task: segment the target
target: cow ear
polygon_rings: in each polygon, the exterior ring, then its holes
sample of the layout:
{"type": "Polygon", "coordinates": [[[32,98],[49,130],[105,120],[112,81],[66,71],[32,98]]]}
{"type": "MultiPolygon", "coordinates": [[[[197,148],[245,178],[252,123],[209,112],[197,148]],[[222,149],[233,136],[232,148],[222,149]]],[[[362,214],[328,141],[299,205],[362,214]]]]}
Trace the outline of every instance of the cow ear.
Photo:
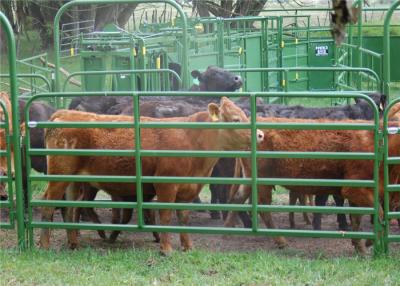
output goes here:
{"type": "Polygon", "coordinates": [[[211,117],[212,121],[219,121],[219,117],[220,113],[219,107],[218,105],[214,103],[210,103],[208,106],[209,116],[211,117]]]}

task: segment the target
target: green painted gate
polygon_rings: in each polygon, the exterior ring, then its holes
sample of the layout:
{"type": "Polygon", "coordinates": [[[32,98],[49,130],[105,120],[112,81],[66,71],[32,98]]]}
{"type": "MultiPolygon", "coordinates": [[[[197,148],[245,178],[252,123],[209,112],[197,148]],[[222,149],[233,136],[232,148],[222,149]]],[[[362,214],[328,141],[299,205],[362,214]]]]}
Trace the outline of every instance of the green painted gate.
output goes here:
{"type": "MultiPolygon", "coordinates": [[[[10,135],[10,127],[7,122],[5,123],[0,123],[0,128],[4,130],[7,136],[7,148],[6,152],[1,152],[0,156],[6,156],[9,170],[11,169],[10,143],[14,149],[14,159],[15,164],[15,195],[16,205],[14,209],[14,197],[12,183],[11,173],[10,171],[7,177],[0,177],[1,182],[7,181],[9,193],[9,202],[0,202],[0,207],[7,207],[11,214],[9,223],[1,224],[1,227],[9,228],[14,228],[14,217],[16,218],[17,222],[18,246],[22,249],[26,246],[25,236],[24,213],[24,206],[22,190],[22,175],[20,147],[20,139],[19,118],[17,78],[16,65],[16,46],[12,28],[8,20],[4,14],[0,11],[0,28],[2,28],[6,34],[8,47],[9,72],[10,84],[10,96],[12,117],[11,119],[13,132],[10,135]]],[[[7,112],[3,103],[1,103],[0,106],[5,112],[6,117],[10,116],[7,112]]]]}

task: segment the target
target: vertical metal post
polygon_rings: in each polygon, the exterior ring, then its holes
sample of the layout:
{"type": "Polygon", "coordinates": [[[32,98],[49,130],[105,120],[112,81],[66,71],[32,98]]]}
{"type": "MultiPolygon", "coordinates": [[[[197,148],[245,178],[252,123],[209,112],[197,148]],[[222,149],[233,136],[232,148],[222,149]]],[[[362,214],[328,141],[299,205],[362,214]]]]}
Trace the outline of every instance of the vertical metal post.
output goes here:
{"type": "Polygon", "coordinates": [[[258,215],[257,211],[258,207],[258,188],[257,179],[258,175],[257,164],[257,139],[256,116],[256,93],[250,94],[251,114],[251,172],[252,184],[251,182],[252,194],[252,228],[253,232],[257,232],[258,228],[258,215]]]}
{"type": "Polygon", "coordinates": [[[17,79],[16,62],[16,46],[12,28],[5,15],[0,11],[0,22],[6,33],[8,46],[9,71],[10,77],[10,86],[12,113],[12,144],[14,148],[15,181],[16,203],[16,209],[18,244],[19,250],[24,250],[26,247],[25,232],[24,209],[24,202],[22,186],[22,173],[21,164],[20,141],[19,116],[17,79]]]}
{"type": "Polygon", "coordinates": [[[218,18],[217,20],[217,24],[218,32],[217,31],[218,37],[218,66],[222,68],[224,68],[224,22],[222,18],[218,18]]]}
{"type": "Polygon", "coordinates": [[[400,0],[394,2],[392,6],[389,9],[386,14],[384,22],[384,37],[383,42],[384,40],[383,67],[383,78],[382,78],[384,94],[386,95],[387,102],[390,102],[390,88],[389,84],[391,79],[390,70],[391,67],[390,62],[390,24],[392,16],[396,8],[400,6],[400,0]]]}
{"type": "MultiPolygon", "coordinates": [[[[359,1],[361,0],[357,1],[358,5],[358,39],[357,58],[357,63],[356,67],[362,67],[362,54],[361,49],[363,45],[362,25],[362,15],[363,1],[359,1]]],[[[361,75],[359,72],[357,75],[357,88],[358,90],[362,90],[361,79],[361,75]]]]}
{"type": "Polygon", "coordinates": [[[143,228],[144,223],[143,214],[143,194],[141,178],[142,177],[141,160],[141,152],[140,154],[141,146],[140,116],[139,109],[139,95],[136,93],[133,94],[134,110],[134,120],[135,132],[134,130],[135,138],[135,159],[136,175],[136,188],[137,210],[137,221],[139,229],[143,228]]]}

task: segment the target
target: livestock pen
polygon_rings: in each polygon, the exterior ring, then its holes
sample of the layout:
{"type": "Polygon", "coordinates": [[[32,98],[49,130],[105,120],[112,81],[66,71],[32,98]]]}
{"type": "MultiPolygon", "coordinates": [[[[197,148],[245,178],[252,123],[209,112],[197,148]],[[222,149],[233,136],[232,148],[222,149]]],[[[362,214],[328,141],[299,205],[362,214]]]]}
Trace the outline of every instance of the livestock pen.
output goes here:
{"type": "MultiPolygon", "coordinates": [[[[390,100],[391,96],[388,86],[399,78],[390,69],[398,60],[398,55],[391,58],[388,32],[390,21],[390,12],[386,18],[385,52],[381,54],[364,49],[360,43],[344,45],[343,51],[335,47],[330,39],[311,39],[312,30],[309,24],[306,28],[284,29],[284,20],[297,21],[301,16],[195,20],[190,23],[181,9],[174,1],[152,1],[166,3],[176,8],[180,16],[174,23],[175,28],[168,31],[168,35],[140,36],[117,30],[91,34],[87,39],[83,33],[67,47],[68,60],[78,60],[83,68],[70,74],[63,82],[60,71],[62,56],[58,20],[68,8],[76,5],[108,3],[105,1],[70,1],[57,13],[55,24],[55,60],[54,79],[43,80],[41,73],[51,75],[47,67],[40,70],[34,65],[29,64],[37,72],[35,76],[46,82],[46,88],[30,83],[32,94],[23,96],[28,99],[25,109],[25,137],[23,143],[26,149],[26,166],[28,186],[25,209],[22,189],[21,152],[15,152],[15,183],[16,205],[14,209],[11,187],[11,173],[8,171],[9,202],[0,204],[10,208],[10,228],[14,228],[14,215],[17,219],[18,245],[21,249],[34,247],[34,229],[54,228],[92,230],[118,230],[136,232],[165,232],[240,235],[368,239],[373,241],[375,255],[389,251],[389,242],[398,241],[398,235],[390,233],[389,220],[400,216],[389,208],[389,193],[398,191],[398,185],[389,182],[388,168],[399,161],[398,157],[389,158],[389,136],[398,133],[398,129],[388,126],[387,119],[388,110],[398,101],[389,103],[384,124],[380,126],[378,109],[371,99],[362,93],[369,91],[385,91],[390,100]],[[247,97],[250,103],[250,123],[186,123],[144,122],[140,120],[140,98],[159,96],[197,96],[201,97],[228,96],[232,98],[247,97]],[[367,102],[373,111],[374,119],[368,122],[340,123],[261,123],[255,120],[259,97],[268,102],[290,103],[294,99],[313,99],[322,98],[331,100],[361,98],[367,102]],[[314,130],[363,130],[373,134],[373,151],[351,153],[322,151],[284,152],[257,150],[255,129],[314,130]],[[58,107],[65,107],[70,98],[80,96],[131,96],[134,110],[132,122],[74,122],[38,122],[29,120],[29,108],[33,102],[45,99],[58,107]],[[147,150],[141,148],[141,132],[145,129],[250,129],[252,136],[250,151],[190,150],[147,150]],[[258,204],[258,188],[264,185],[343,187],[361,187],[373,189],[374,205],[369,207],[314,207],[258,204]],[[78,150],[40,149],[30,148],[30,130],[42,128],[133,128],[135,142],[133,150],[78,150]],[[261,158],[314,159],[373,161],[373,177],[368,179],[266,178],[257,176],[257,163],[261,158]],[[249,158],[253,172],[249,178],[162,177],[141,175],[141,161],[148,157],[201,158],[249,158]],[[251,205],[231,204],[200,204],[143,202],[143,183],[200,184],[236,184],[251,185],[251,205]],[[258,223],[258,213],[298,212],[364,214],[373,215],[373,227],[368,231],[322,231],[261,228],[258,223]],[[126,156],[135,158],[136,172],[133,176],[100,175],[92,176],[81,175],[33,174],[30,167],[32,156],[100,156],[105,157],[126,156]],[[61,181],[73,182],[115,182],[136,184],[136,201],[124,202],[98,201],[39,200],[31,195],[34,182],[61,181]],[[250,211],[252,219],[252,228],[225,228],[221,226],[181,226],[149,225],[145,223],[143,213],[146,209],[250,211]],[[171,90],[168,73],[172,75],[187,89],[190,85],[189,69],[202,68],[205,61],[241,74],[245,84],[242,92],[216,93],[191,93],[171,90]],[[129,225],[38,221],[35,211],[37,207],[63,207],[136,209],[137,220],[129,225]],[[383,221],[379,216],[380,201],[379,194],[379,164],[385,166],[385,200],[383,221]],[[380,64],[369,66],[350,58],[351,51],[376,56],[380,64]],[[81,75],[82,91],[71,91],[70,78],[81,75]],[[168,63],[181,63],[181,74],[168,68],[168,63]],[[194,34],[200,23],[206,33],[208,28],[213,31],[201,36],[194,34]],[[258,22],[263,29],[255,30],[249,27],[248,22],[258,22]],[[328,74],[323,84],[318,80],[321,73],[328,74]],[[240,29],[234,30],[232,22],[239,22],[240,29]],[[112,70],[107,70],[111,59],[112,70]],[[332,66],[331,61],[336,59],[336,65],[332,66]],[[210,50],[201,49],[211,45],[210,50]],[[112,80],[107,87],[107,78],[112,80]]],[[[9,53],[13,130],[8,146],[20,151],[17,93],[17,77],[25,77],[15,73],[15,49],[12,35],[9,29],[9,53]]],[[[23,65],[43,55],[19,62],[23,65]]],[[[400,2],[396,2],[389,11],[394,11],[400,2]]],[[[113,1],[119,3],[138,2],[142,1],[113,1]]],[[[147,24],[147,29],[161,29],[147,24]]],[[[7,23],[3,15],[1,23],[7,23]]],[[[9,150],[0,154],[6,156],[9,150]]]]}

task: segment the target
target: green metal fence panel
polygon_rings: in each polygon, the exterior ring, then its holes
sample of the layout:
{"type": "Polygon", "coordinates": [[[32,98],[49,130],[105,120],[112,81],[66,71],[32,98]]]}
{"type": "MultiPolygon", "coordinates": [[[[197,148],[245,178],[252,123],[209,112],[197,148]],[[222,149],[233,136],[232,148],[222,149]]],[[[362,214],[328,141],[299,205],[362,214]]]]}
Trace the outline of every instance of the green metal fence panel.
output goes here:
{"type": "MultiPolygon", "coordinates": [[[[4,122],[0,120],[0,136],[2,137],[0,140],[5,140],[5,146],[1,147],[5,149],[0,149],[0,159],[6,158],[5,162],[5,166],[1,165],[1,171],[5,172],[7,169],[8,171],[6,174],[0,173],[0,183],[5,192],[8,197],[6,200],[0,201],[0,211],[5,208],[8,212],[8,216],[1,215],[0,225],[0,229],[15,229],[15,219],[16,211],[14,205],[14,195],[12,174],[13,173],[9,171],[12,170],[11,159],[12,161],[11,152],[11,138],[9,122],[10,114],[8,114],[8,111],[4,102],[0,98],[0,109],[4,115],[4,122]]],[[[0,162],[4,163],[4,159],[0,162]]]]}
{"type": "MultiPolygon", "coordinates": [[[[400,64],[400,55],[397,51],[398,47],[400,47],[400,36],[395,36],[391,35],[390,38],[390,48],[391,78],[392,81],[400,81],[400,70],[397,68],[400,64]]],[[[364,48],[383,55],[383,36],[363,36],[363,46],[364,48]]],[[[372,63],[372,68],[378,73],[382,72],[381,68],[378,62],[376,61],[372,63]]],[[[369,58],[365,53],[363,56],[363,63],[368,63],[369,58]]]]}
{"type": "Polygon", "coordinates": [[[18,246],[21,250],[26,247],[24,217],[24,200],[22,188],[22,175],[20,145],[20,132],[19,128],[20,124],[19,119],[18,91],[17,80],[16,57],[16,48],[15,39],[13,35],[13,30],[10,23],[2,12],[0,12],[0,23],[6,35],[8,47],[9,73],[10,77],[10,95],[12,118],[12,129],[13,131],[10,140],[14,150],[14,155],[13,159],[15,164],[15,187],[16,209],[17,228],[18,246]]]}
{"type": "Polygon", "coordinates": [[[397,219],[400,223],[400,205],[395,209],[391,208],[391,202],[393,202],[400,199],[400,180],[398,173],[400,169],[400,157],[397,157],[393,154],[389,154],[389,141],[394,139],[393,136],[400,137],[400,128],[399,121],[390,122],[388,116],[393,107],[400,104],[400,98],[390,103],[385,111],[384,116],[383,132],[384,136],[384,208],[385,234],[385,251],[389,252],[389,244],[393,242],[400,242],[400,234],[394,234],[390,231],[391,219],[397,219]]]}
{"type": "Polygon", "coordinates": [[[390,32],[391,20],[394,12],[400,5],[400,0],[394,2],[387,12],[385,16],[384,25],[383,44],[384,42],[383,51],[384,55],[383,62],[383,74],[382,76],[384,92],[386,95],[389,102],[391,100],[390,91],[390,84],[392,76],[391,75],[391,60],[390,56],[391,52],[390,40],[391,42],[390,32]]]}
{"type": "MultiPolygon", "coordinates": [[[[219,123],[177,122],[143,122],[138,120],[139,106],[138,101],[140,96],[157,96],[160,92],[141,92],[133,94],[129,92],[110,92],[107,96],[134,96],[135,116],[132,122],[37,122],[33,124],[26,123],[27,134],[25,144],[29,146],[29,133],[31,128],[135,128],[135,148],[131,150],[62,150],[58,149],[50,150],[27,149],[27,162],[31,161],[29,156],[41,154],[86,156],[90,155],[103,156],[114,156],[129,155],[137,158],[146,157],[162,157],[166,156],[183,157],[203,156],[210,157],[239,157],[251,159],[253,170],[257,169],[257,158],[281,157],[290,158],[306,158],[310,156],[314,158],[324,158],[347,159],[351,156],[354,160],[374,160],[374,178],[370,180],[347,180],[267,178],[257,178],[257,172],[252,172],[251,178],[224,178],[190,177],[157,177],[142,175],[140,160],[136,159],[136,173],[131,176],[117,176],[53,175],[33,175],[28,170],[29,182],[35,181],[122,182],[136,182],[137,188],[137,202],[128,207],[137,209],[138,215],[137,224],[129,225],[111,225],[107,224],[42,222],[32,220],[32,216],[29,217],[28,226],[31,232],[34,228],[98,229],[114,230],[203,233],[245,234],[275,236],[279,235],[288,236],[346,238],[368,238],[374,241],[376,254],[381,251],[381,226],[378,219],[379,200],[378,187],[379,171],[378,167],[379,159],[379,127],[378,110],[369,97],[358,93],[290,93],[196,93],[197,96],[220,96],[241,97],[246,96],[250,98],[252,114],[250,123],[245,124],[219,123]],[[255,222],[252,229],[237,229],[217,227],[186,227],[159,225],[146,225],[143,220],[143,209],[187,209],[250,210],[254,222],[259,212],[301,211],[334,212],[374,214],[374,230],[370,232],[309,231],[305,230],[268,229],[259,228],[255,222]],[[315,125],[311,123],[264,123],[256,122],[256,97],[272,97],[310,97],[314,98],[333,97],[361,97],[370,103],[374,111],[375,120],[365,124],[348,124],[332,123],[315,125]],[[374,135],[374,153],[340,154],[333,154],[329,152],[286,152],[277,154],[257,151],[256,140],[256,128],[293,129],[298,130],[307,129],[314,130],[318,129],[343,130],[370,130],[374,135]],[[362,186],[374,189],[374,208],[324,208],[257,205],[257,185],[275,185],[349,186],[362,186]],[[252,142],[250,151],[223,151],[143,150],[140,145],[140,131],[144,128],[250,128],[252,132],[252,142]],[[252,205],[203,205],[179,203],[143,202],[142,183],[187,183],[250,184],[252,188],[252,205]]],[[[32,207],[44,206],[115,207],[127,207],[126,203],[93,202],[55,201],[35,200],[31,198],[31,191],[28,187],[29,196],[28,201],[30,213],[32,213],[32,207]]],[[[87,93],[64,93],[42,94],[34,96],[26,105],[25,116],[29,119],[29,106],[33,101],[48,97],[59,97],[96,96],[106,94],[97,92],[87,93]]],[[[162,95],[193,96],[191,92],[166,92],[162,95]]]]}

